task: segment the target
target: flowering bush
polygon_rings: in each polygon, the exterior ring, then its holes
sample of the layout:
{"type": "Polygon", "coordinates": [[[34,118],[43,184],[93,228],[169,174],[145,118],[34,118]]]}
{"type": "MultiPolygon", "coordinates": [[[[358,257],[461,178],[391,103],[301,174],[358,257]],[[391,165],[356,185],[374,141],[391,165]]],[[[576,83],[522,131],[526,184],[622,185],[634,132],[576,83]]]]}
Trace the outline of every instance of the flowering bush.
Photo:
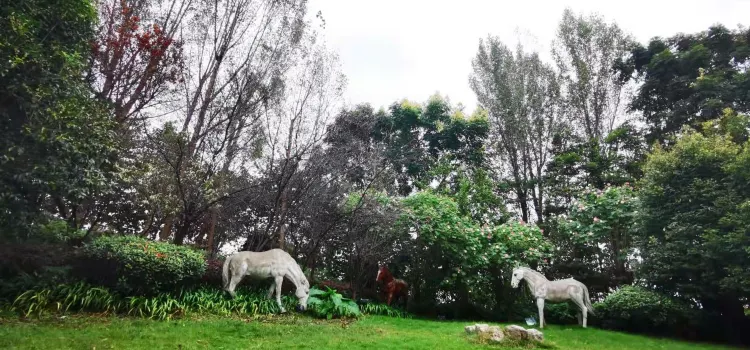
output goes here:
{"type": "Polygon", "coordinates": [[[554,239],[557,244],[563,250],[555,256],[561,264],[556,267],[561,269],[570,266],[570,270],[562,271],[562,275],[573,275],[589,285],[591,290],[604,292],[611,288],[632,282],[630,259],[633,253],[633,238],[636,232],[638,199],[634,188],[627,183],[622,187],[608,187],[603,190],[587,190],[567,214],[557,218],[557,228],[554,239]]]}

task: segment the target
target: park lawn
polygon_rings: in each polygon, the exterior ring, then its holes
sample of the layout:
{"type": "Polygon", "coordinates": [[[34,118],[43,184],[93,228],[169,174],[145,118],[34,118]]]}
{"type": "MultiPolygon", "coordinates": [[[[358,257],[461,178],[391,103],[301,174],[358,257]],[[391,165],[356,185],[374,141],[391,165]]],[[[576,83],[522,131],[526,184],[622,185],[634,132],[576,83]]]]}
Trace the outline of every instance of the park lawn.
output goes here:
{"type": "MultiPolygon", "coordinates": [[[[302,316],[291,315],[251,320],[212,318],[163,321],[109,317],[73,316],[64,319],[25,322],[5,319],[0,326],[0,348],[7,349],[286,349],[470,349],[499,348],[495,346],[479,344],[464,334],[463,327],[471,322],[454,322],[411,319],[399,319],[377,316],[367,316],[355,322],[321,321],[302,316]]],[[[653,338],[588,328],[553,326],[544,330],[546,341],[558,349],[729,349],[719,346],[653,338]]]]}

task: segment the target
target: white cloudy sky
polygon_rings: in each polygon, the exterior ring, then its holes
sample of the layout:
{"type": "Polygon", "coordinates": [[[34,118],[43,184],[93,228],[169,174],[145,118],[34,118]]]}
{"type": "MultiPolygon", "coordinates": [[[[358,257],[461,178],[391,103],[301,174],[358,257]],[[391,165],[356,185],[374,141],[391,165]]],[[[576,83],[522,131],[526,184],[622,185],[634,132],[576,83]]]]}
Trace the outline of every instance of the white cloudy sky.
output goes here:
{"type": "Polygon", "coordinates": [[[436,92],[447,95],[454,104],[462,102],[470,113],[477,103],[468,83],[472,59],[478,46],[478,40],[490,34],[498,36],[509,45],[515,45],[519,32],[525,35],[524,43],[534,43],[540,52],[547,53],[564,8],[569,7],[576,12],[598,12],[609,21],[613,20],[642,43],[655,36],[669,36],[679,32],[695,32],[707,29],[711,24],[720,23],[734,29],[739,24],[749,24],[750,0],[680,0],[631,0],[627,1],[585,0],[536,1],[468,0],[455,1],[435,0],[310,0],[309,9],[313,15],[320,9],[326,22],[324,33],[328,45],[341,56],[343,72],[349,77],[345,101],[348,105],[367,101],[377,108],[405,98],[421,103],[436,92]]]}

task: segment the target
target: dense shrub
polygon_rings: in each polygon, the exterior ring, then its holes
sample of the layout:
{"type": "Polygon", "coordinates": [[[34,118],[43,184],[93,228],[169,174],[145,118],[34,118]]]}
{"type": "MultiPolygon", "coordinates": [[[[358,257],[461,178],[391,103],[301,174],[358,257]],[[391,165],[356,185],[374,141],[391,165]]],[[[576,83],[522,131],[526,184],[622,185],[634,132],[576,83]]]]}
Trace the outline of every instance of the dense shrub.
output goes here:
{"type": "Polygon", "coordinates": [[[344,297],[334,289],[328,288],[324,291],[316,288],[311,288],[308,303],[309,309],[313,315],[317,317],[330,319],[335,318],[341,318],[358,317],[361,313],[358,305],[352,300],[344,297]]]}
{"type": "Polygon", "coordinates": [[[621,288],[607,296],[604,301],[595,305],[595,309],[601,327],[607,329],[672,336],[688,336],[685,332],[695,328],[697,313],[687,305],[677,300],[640,287],[627,286],[621,288]]]}
{"type": "Polygon", "coordinates": [[[71,264],[75,260],[77,251],[65,245],[57,244],[14,244],[4,243],[0,245],[0,279],[4,279],[13,278],[25,274],[33,274],[39,272],[47,267],[58,267],[71,264]]]}
{"type": "MultiPolygon", "coordinates": [[[[555,324],[570,325],[578,323],[577,315],[580,309],[576,306],[569,303],[546,303],[544,313],[545,321],[550,324],[555,324]]],[[[587,324],[592,324],[592,315],[588,313],[587,324]]]]}
{"type": "Polygon", "coordinates": [[[72,276],[70,266],[50,266],[31,273],[23,273],[16,276],[0,279],[0,302],[11,302],[19,295],[29,290],[52,287],[58,285],[72,282],[74,279],[72,276]]]}
{"type": "Polygon", "coordinates": [[[91,283],[111,288],[116,291],[128,295],[151,295],[161,292],[178,290],[182,287],[189,286],[197,282],[204,274],[206,267],[203,252],[187,247],[174,245],[169,243],[156,242],[132,236],[121,236],[119,237],[100,237],[85,246],[83,252],[83,257],[77,267],[77,271],[91,283]]]}
{"type": "MultiPolygon", "coordinates": [[[[226,316],[233,315],[250,316],[275,313],[279,311],[275,300],[269,299],[262,291],[241,289],[234,299],[227,298],[222,291],[216,288],[202,288],[185,290],[175,293],[162,293],[149,297],[134,296],[124,297],[105,288],[95,287],[83,282],[73,284],[62,284],[50,287],[29,290],[19,296],[12,304],[12,309],[21,315],[26,317],[43,315],[47,313],[90,312],[118,314],[162,320],[193,314],[214,314],[226,316]]],[[[282,301],[286,309],[291,309],[298,303],[294,296],[283,296],[282,301]]]]}

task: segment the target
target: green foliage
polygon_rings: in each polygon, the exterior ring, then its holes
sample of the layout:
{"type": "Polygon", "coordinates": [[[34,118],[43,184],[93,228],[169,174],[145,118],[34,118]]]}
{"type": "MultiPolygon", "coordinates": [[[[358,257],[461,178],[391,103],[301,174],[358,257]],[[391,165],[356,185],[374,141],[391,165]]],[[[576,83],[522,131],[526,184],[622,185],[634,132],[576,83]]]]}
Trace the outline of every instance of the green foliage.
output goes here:
{"type": "Polygon", "coordinates": [[[369,303],[360,306],[362,313],[366,315],[376,315],[392,317],[401,318],[412,318],[412,315],[402,310],[387,305],[385,304],[369,303]]]}
{"type": "Polygon", "coordinates": [[[333,289],[326,287],[325,291],[315,288],[310,288],[310,296],[308,300],[308,307],[312,314],[319,318],[324,318],[328,319],[337,318],[357,318],[361,313],[358,305],[352,300],[344,297],[333,289]]]}
{"type": "Polygon", "coordinates": [[[106,190],[112,183],[116,147],[114,129],[107,110],[94,100],[83,76],[96,16],[92,2],[87,0],[31,0],[22,2],[12,2],[0,8],[0,56],[5,58],[0,63],[0,170],[0,227],[5,228],[2,233],[10,238],[26,238],[28,224],[36,221],[44,206],[50,199],[61,216],[77,227],[76,206],[89,196],[106,190]]]}
{"type": "Polygon", "coordinates": [[[91,281],[99,285],[106,286],[126,295],[149,295],[159,292],[176,290],[183,286],[188,285],[202,277],[206,268],[206,263],[202,252],[189,247],[162,242],[156,242],[133,236],[123,236],[115,237],[103,236],[84,246],[82,272],[91,281]]]}
{"type": "Polygon", "coordinates": [[[554,271],[562,275],[574,276],[586,284],[593,293],[605,293],[612,288],[625,284],[629,284],[633,281],[632,268],[629,260],[634,252],[633,238],[636,234],[638,201],[634,190],[627,182],[623,187],[608,187],[603,190],[586,190],[569,212],[558,217],[553,236],[557,246],[562,249],[556,256],[554,271]]]}
{"type": "Polygon", "coordinates": [[[484,160],[484,141],[489,130],[489,124],[485,116],[479,115],[466,118],[462,112],[453,110],[448,101],[436,95],[428,101],[424,107],[407,102],[392,104],[388,112],[380,114],[372,135],[375,141],[381,142],[386,145],[386,156],[396,172],[400,194],[407,195],[414,189],[425,189],[432,180],[442,181],[447,179],[430,177],[430,170],[442,161],[465,165],[471,168],[481,165],[484,160]]]}
{"type": "Polygon", "coordinates": [[[643,261],[640,270],[644,278],[665,293],[677,294],[686,299],[698,300],[708,310],[719,310],[729,317],[742,319],[743,299],[750,291],[750,253],[747,248],[750,244],[750,216],[748,212],[750,193],[750,142],[736,143],[735,138],[720,126],[727,123],[708,123],[709,128],[703,133],[687,130],[669,151],[657,147],[649,157],[645,166],[641,192],[643,229],[639,242],[643,261]]]}
{"type": "MultiPolygon", "coordinates": [[[[162,293],[149,297],[132,296],[124,297],[105,288],[93,286],[80,282],[75,284],[65,284],[29,290],[18,296],[12,304],[12,310],[25,317],[40,316],[51,312],[61,314],[77,312],[86,312],[116,314],[160,320],[166,320],[191,314],[205,315],[210,314],[225,316],[236,315],[251,316],[277,313],[279,310],[275,300],[270,299],[262,292],[242,291],[233,299],[226,298],[224,291],[213,288],[204,288],[185,290],[174,293],[162,293]]],[[[298,300],[292,296],[284,296],[282,302],[286,308],[293,308],[298,300]]]]}
{"type": "Polygon", "coordinates": [[[86,230],[77,229],[70,226],[66,221],[60,220],[52,220],[44,224],[43,224],[36,228],[38,232],[34,238],[47,243],[65,243],[80,242],[86,235],[86,230]]]}
{"type": "MultiPolygon", "coordinates": [[[[408,279],[415,291],[414,300],[435,301],[439,295],[454,298],[455,312],[464,314],[455,317],[479,317],[471,309],[501,308],[505,313],[514,303],[514,294],[509,285],[511,269],[517,265],[538,265],[549,259],[552,249],[551,244],[544,239],[541,229],[536,226],[520,222],[513,222],[497,226],[480,225],[462,214],[457,203],[448,197],[426,192],[421,192],[405,199],[403,203],[406,210],[399,225],[417,234],[410,252],[410,272],[408,279]]],[[[434,304],[419,306],[434,308],[434,304]]]]}
{"type": "Polygon", "coordinates": [[[704,31],[693,34],[680,34],[667,38],[654,38],[645,46],[637,45],[632,49],[630,58],[619,65],[620,71],[625,80],[633,75],[642,81],[637,93],[630,106],[631,110],[642,112],[648,127],[647,141],[652,142],[671,143],[669,139],[677,134],[685,124],[698,129],[701,122],[720,117],[723,109],[728,107],[737,109],[741,112],[748,112],[750,97],[746,92],[750,89],[750,77],[746,66],[750,58],[750,43],[747,38],[750,33],[750,29],[740,27],[735,30],[730,30],[721,25],[715,25],[704,31]]]}
{"type": "Polygon", "coordinates": [[[602,302],[595,305],[595,309],[602,328],[632,332],[675,336],[691,328],[691,322],[696,319],[696,312],[683,302],[640,287],[625,286],[608,295],[602,302]]]}
{"type": "MultiPolygon", "coordinates": [[[[577,313],[581,311],[577,306],[567,302],[563,303],[545,303],[544,315],[545,319],[549,324],[566,325],[570,325],[577,324],[577,313]]],[[[589,313],[587,321],[588,325],[593,324],[591,315],[589,313]]]]}

